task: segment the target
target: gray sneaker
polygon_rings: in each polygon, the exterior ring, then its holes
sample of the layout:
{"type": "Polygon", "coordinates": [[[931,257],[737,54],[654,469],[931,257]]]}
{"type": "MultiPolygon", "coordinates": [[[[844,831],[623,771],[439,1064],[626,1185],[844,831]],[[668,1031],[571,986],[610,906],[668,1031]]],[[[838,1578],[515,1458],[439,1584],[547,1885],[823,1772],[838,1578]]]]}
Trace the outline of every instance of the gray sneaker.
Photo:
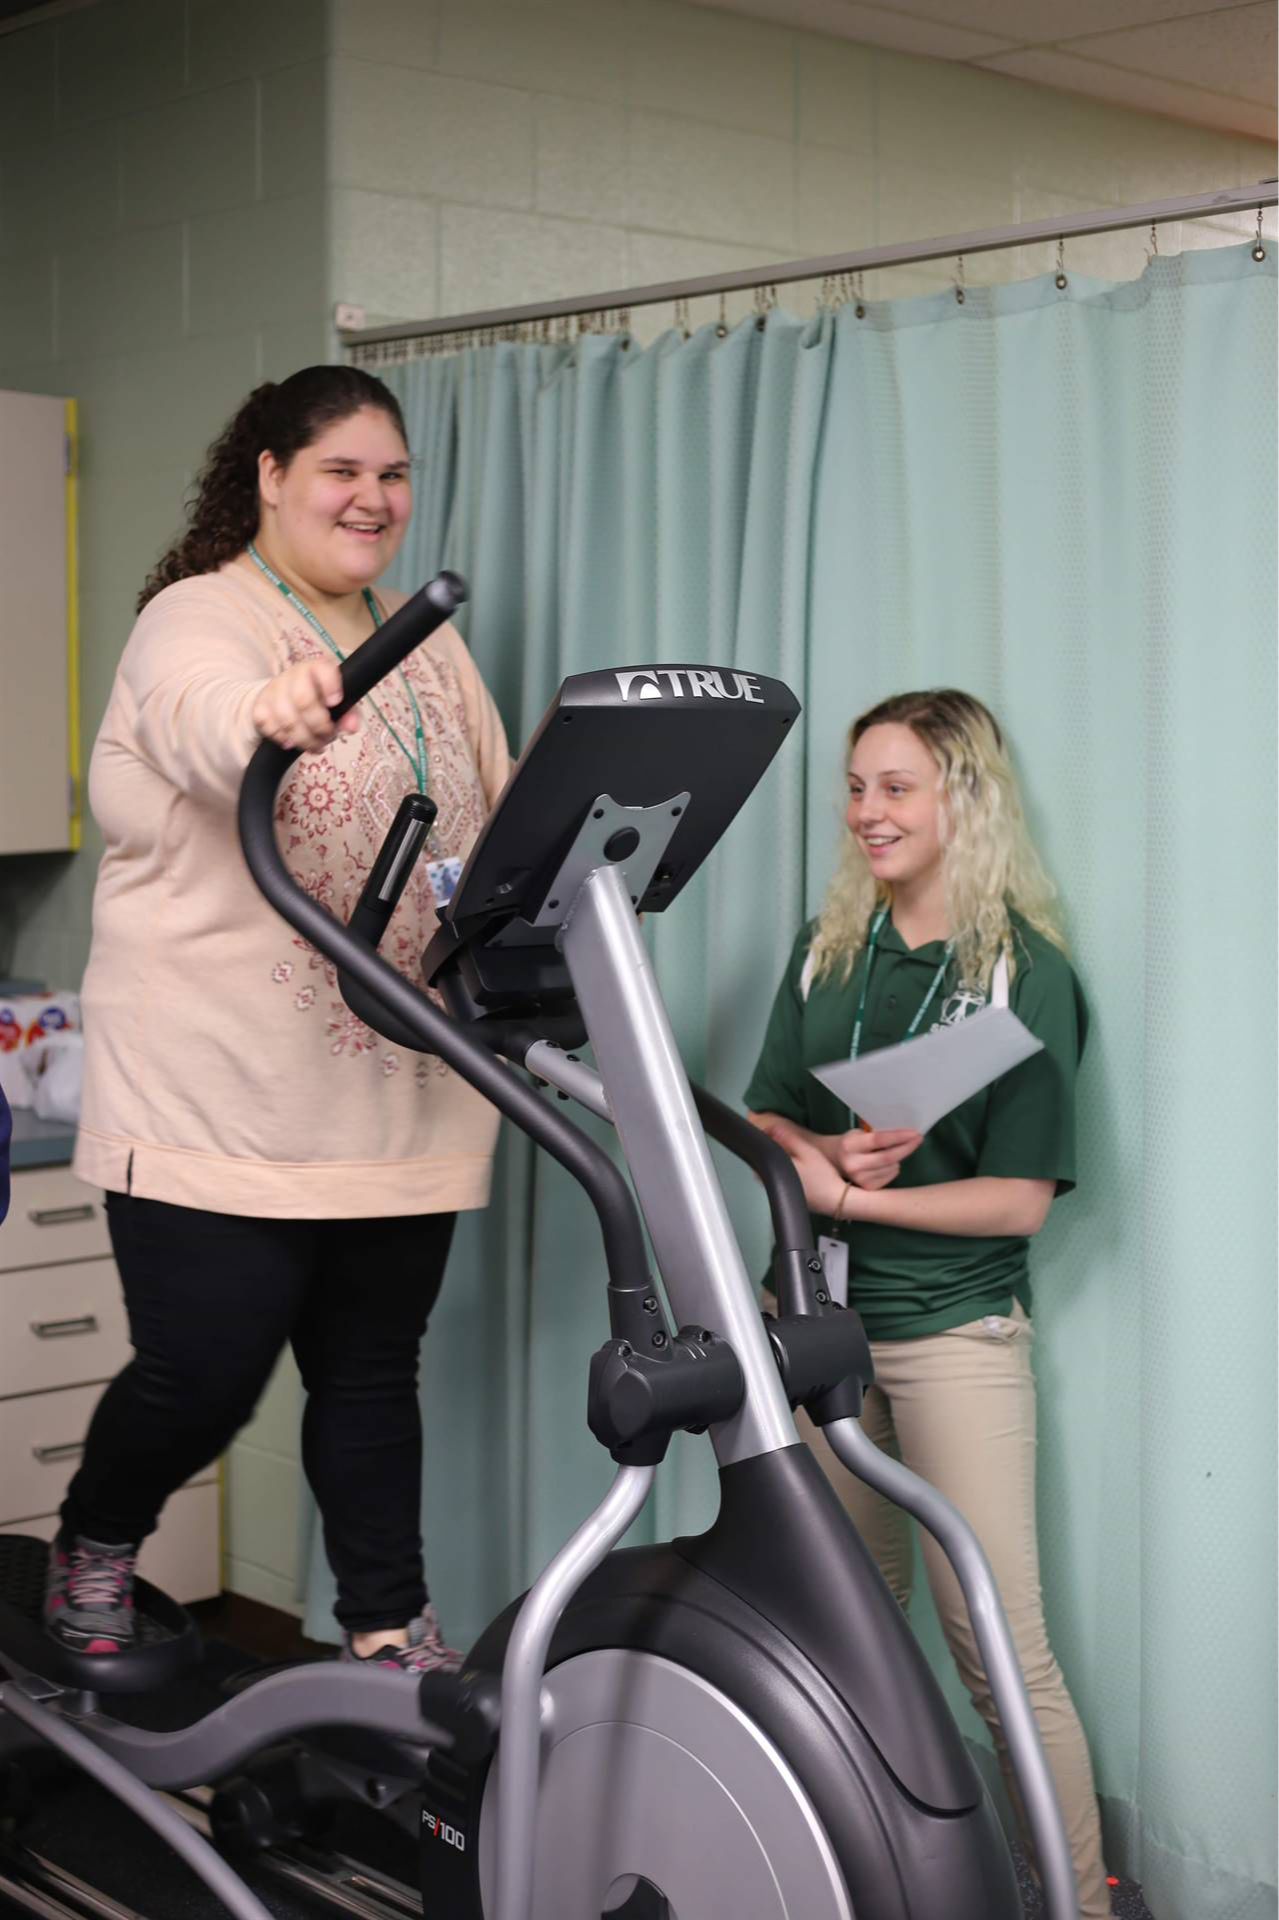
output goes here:
{"type": "Polygon", "coordinates": [[[82,1653],[115,1654],[133,1646],[136,1634],[133,1604],[133,1584],[137,1558],[137,1548],[100,1543],[78,1535],[68,1542],[59,1537],[51,1545],[43,1615],[46,1631],[64,1646],[82,1653]]]}
{"type": "Polygon", "coordinates": [[[382,1666],[417,1677],[432,1671],[459,1671],[463,1665],[464,1654],[444,1644],[434,1606],[428,1604],[419,1618],[408,1625],[409,1641],[405,1647],[386,1645],[367,1655],[358,1655],[353,1651],[350,1632],[344,1634],[339,1660],[370,1666],[382,1666]]]}

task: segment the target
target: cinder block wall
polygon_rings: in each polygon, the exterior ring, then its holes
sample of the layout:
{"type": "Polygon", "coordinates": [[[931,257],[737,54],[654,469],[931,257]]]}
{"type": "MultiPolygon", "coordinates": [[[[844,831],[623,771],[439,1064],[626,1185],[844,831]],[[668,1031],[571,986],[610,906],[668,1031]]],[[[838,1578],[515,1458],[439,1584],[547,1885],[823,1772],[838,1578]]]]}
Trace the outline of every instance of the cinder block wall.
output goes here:
{"type": "MultiPolygon", "coordinates": [[[[237,401],[258,381],[322,357],[327,352],[326,0],[111,0],[0,38],[0,386],[74,395],[80,403],[82,716],[87,758],[144,575],[180,523],[182,497],[207,445],[237,401]]],[[[87,955],[98,838],[88,821],[85,850],[69,859],[0,861],[0,969],[47,975],[58,985],[78,982],[87,955]]]]}
{"type": "MultiPolygon", "coordinates": [[[[75,395],[81,406],[82,725],[87,759],[144,576],[181,521],[181,500],[211,438],[252,385],[327,356],[327,0],[110,0],[0,38],[0,386],[75,395]]],[[[285,1607],[295,1605],[298,1385],[290,1363],[279,1371],[247,1440],[233,1450],[226,1478],[227,1578],[233,1589],[285,1607]]],[[[84,851],[75,856],[0,860],[0,967],[76,985],[87,956],[99,836],[88,821],[84,851]]]]}
{"type": "MultiPolygon", "coordinates": [[[[1209,132],[954,64],[893,53],[665,0],[334,0],[331,80],[332,284],[334,299],[365,306],[369,324],[604,290],[1244,183],[1274,172],[1274,151],[1260,140],[1209,132]]],[[[1070,245],[1067,259],[1080,271],[1119,277],[1140,272],[1148,236],[1125,234],[1070,245]]],[[[969,280],[1002,279],[1047,270],[1053,249],[1041,247],[966,261],[969,280]]],[[[872,275],[866,291],[884,296],[946,285],[952,269],[942,265],[872,275]]],[[[1246,220],[1232,228],[1170,225],[1159,237],[1164,252],[1241,236],[1246,220]]],[[[668,308],[635,322],[643,334],[670,323],[668,308]]],[[[812,305],[812,287],[782,293],[799,310],[812,305]]],[[[729,302],[730,320],[749,308],[746,294],[729,302]]]]}
{"type": "MultiPolygon", "coordinates": [[[[177,526],[181,498],[209,441],[250,386],[330,354],[332,302],[363,304],[371,323],[568,295],[1252,181],[1275,171],[1273,150],[1257,140],[1210,133],[954,65],[889,53],[666,0],[109,0],[0,39],[0,386],[77,395],[81,405],[83,734],[92,743],[143,575],[177,526]]],[[[228,1461],[228,1581],[233,1589],[282,1607],[295,1607],[298,1382],[287,1361],[228,1461]]],[[[91,826],[79,856],[0,860],[0,966],[74,985],[87,957],[98,842],[91,826]]],[[[1070,245],[1068,260],[1079,270],[1121,276],[1140,271],[1146,238],[1129,234],[1070,245]]],[[[972,280],[1045,271],[1050,248],[968,261],[972,280]]],[[[945,285],[944,266],[873,276],[872,297],[945,285]]],[[[1238,237],[1228,229],[1189,225],[1160,234],[1164,251],[1238,237]]],[[[668,308],[635,319],[642,335],[669,323],[668,308]]],[[[803,308],[813,289],[792,289],[782,298],[803,308]]]]}

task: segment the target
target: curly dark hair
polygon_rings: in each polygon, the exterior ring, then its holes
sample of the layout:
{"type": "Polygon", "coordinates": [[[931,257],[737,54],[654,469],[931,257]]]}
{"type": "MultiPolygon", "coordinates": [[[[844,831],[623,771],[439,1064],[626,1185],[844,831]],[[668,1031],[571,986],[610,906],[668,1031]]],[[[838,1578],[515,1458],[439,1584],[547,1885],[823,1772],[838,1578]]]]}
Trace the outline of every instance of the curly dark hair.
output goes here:
{"type": "Polygon", "coordinates": [[[362,369],[341,365],[317,365],[298,371],[279,384],[267,382],[254,389],[208,451],[188,513],[188,526],[150,572],[136,604],[139,612],[160,590],[183,578],[212,572],[244,549],[257,531],[260,515],[258,461],[261,452],[268,449],[284,467],[327,428],[364,408],[377,408],[388,415],[408,445],[403,416],[397,399],[385,384],[362,369]]]}

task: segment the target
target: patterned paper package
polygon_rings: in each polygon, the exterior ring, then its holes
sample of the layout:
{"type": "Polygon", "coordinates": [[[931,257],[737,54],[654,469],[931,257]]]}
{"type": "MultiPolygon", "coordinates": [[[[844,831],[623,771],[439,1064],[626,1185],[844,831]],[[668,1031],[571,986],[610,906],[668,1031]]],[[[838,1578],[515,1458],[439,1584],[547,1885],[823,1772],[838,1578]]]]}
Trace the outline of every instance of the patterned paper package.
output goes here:
{"type": "Polygon", "coordinates": [[[50,1034],[61,1031],[79,1031],[81,1025],[79,995],[72,991],[54,990],[47,993],[30,993],[0,996],[0,1053],[12,1053],[33,1045],[50,1034]]]}

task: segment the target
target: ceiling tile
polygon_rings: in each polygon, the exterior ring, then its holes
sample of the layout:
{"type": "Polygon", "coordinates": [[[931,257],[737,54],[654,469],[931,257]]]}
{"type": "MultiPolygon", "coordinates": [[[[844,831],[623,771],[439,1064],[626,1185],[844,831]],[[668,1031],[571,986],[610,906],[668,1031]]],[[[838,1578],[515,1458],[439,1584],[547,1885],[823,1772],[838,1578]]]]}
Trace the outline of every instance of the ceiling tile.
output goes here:
{"type": "Polygon", "coordinates": [[[1272,0],[1263,4],[1245,5],[1219,15],[1207,15],[1086,37],[1072,37],[1063,47],[1084,57],[1272,107],[1276,104],[1276,11],[1272,0]]]}
{"type": "Polygon", "coordinates": [[[938,59],[971,60],[1021,42],[1019,36],[973,30],[960,23],[937,22],[885,5],[863,4],[861,0],[696,0],[699,5],[752,16],[795,28],[938,59]]]}
{"type": "MultiPolygon", "coordinates": [[[[893,14],[908,14],[920,22],[931,21],[1000,38],[1005,47],[1022,47],[1061,42],[1078,36],[1231,10],[1238,0],[906,0],[905,7],[891,6],[893,14]]],[[[774,0],[774,18],[791,11],[790,0],[774,0]]]]}
{"type": "Polygon", "coordinates": [[[1161,77],[1132,72],[1050,47],[986,56],[976,63],[990,70],[1014,75],[1046,86],[1079,93],[1121,105],[1263,139],[1275,139],[1277,118],[1273,109],[1161,77]]]}
{"type": "Polygon", "coordinates": [[[1215,15],[1243,11],[1236,0],[909,0],[902,6],[895,0],[694,0],[697,5],[754,16],[791,27],[948,58],[963,58],[965,53],[1061,43],[1081,36],[1203,16],[1211,23],[1215,15]]]}

